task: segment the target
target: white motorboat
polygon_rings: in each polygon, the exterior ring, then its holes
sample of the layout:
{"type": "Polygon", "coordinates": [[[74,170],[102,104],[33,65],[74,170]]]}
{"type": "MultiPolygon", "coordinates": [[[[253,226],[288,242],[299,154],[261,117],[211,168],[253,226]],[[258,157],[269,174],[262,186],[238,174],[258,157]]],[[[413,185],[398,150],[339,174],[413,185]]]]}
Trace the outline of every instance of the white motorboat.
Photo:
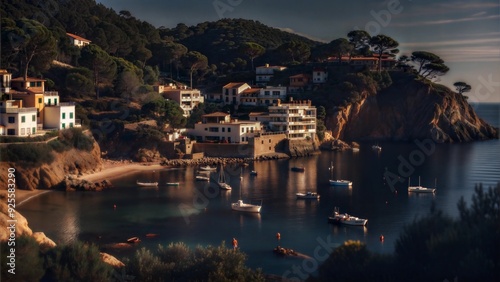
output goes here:
{"type": "Polygon", "coordinates": [[[167,182],[166,185],[169,186],[179,186],[180,183],[178,182],[167,182]]]}
{"type": "Polygon", "coordinates": [[[198,175],[195,177],[196,181],[205,181],[209,182],[210,181],[210,177],[201,175],[198,175]]]}
{"type": "Polygon", "coordinates": [[[144,182],[136,181],[136,184],[143,187],[156,187],[158,186],[158,182],[144,182]]]}
{"type": "Polygon", "coordinates": [[[419,193],[435,193],[436,189],[434,188],[427,188],[420,185],[420,176],[419,178],[419,185],[417,186],[411,186],[410,183],[410,179],[409,177],[408,188],[408,192],[419,193]]]}
{"type": "Polygon", "coordinates": [[[380,152],[382,149],[382,147],[378,145],[373,145],[372,148],[374,151],[380,152]]]}
{"type": "Polygon", "coordinates": [[[321,197],[315,192],[307,192],[305,193],[296,193],[297,200],[298,199],[318,199],[321,197]]]}
{"type": "Polygon", "coordinates": [[[346,213],[342,214],[339,213],[339,210],[336,206],[331,216],[328,217],[328,220],[330,223],[341,224],[356,226],[364,226],[366,225],[368,220],[360,218],[350,215],[346,213]]]}
{"type": "Polygon", "coordinates": [[[334,180],[333,177],[333,171],[334,165],[333,167],[333,162],[331,162],[331,165],[329,169],[331,173],[329,181],[329,184],[333,186],[343,186],[350,187],[352,184],[352,182],[348,180],[334,180]]]}
{"type": "Polygon", "coordinates": [[[261,209],[262,205],[262,203],[259,205],[257,205],[245,203],[241,199],[236,202],[231,204],[231,207],[233,210],[245,212],[250,212],[259,213],[261,209]]]}
{"type": "Polygon", "coordinates": [[[223,165],[221,164],[219,173],[218,184],[221,189],[227,190],[231,190],[232,188],[226,181],[223,165]]]}
{"type": "Polygon", "coordinates": [[[200,170],[207,171],[215,171],[216,169],[216,167],[211,167],[208,165],[206,166],[204,166],[200,167],[200,170]]]}

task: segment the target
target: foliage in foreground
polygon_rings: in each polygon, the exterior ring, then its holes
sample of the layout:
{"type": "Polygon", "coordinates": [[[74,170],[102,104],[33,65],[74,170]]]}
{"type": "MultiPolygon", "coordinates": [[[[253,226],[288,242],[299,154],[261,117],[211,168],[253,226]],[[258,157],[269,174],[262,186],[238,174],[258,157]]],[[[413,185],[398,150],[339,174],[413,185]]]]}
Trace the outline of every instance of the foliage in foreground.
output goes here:
{"type": "Polygon", "coordinates": [[[199,246],[192,250],[183,243],[179,243],[171,243],[166,247],[159,244],[156,254],[144,248],[137,251],[135,255],[127,264],[127,273],[136,276],[137,281],[264,281],[264,277],[260,270],[255,271],[248,268],[244,265],[246,257],[241,251],[226,248],[224,242],[218,247],[211,246],[203,247],[199,246]]]}
{"type": "Polygon", "coordinates": [[[335,249],[330,256],[319,268],[317,277],[309,277],[310,281],[456,281],[497,281],[500,277],[500,211],[500,183],[495,187],[485,191],[481,185],[475,186],[475,193],[472,198],[472,203],[469,208],[462,197],[458,204],[459,217],[456,221],[432,209],[429,215],[413,222],[404,229],[396,243],[394,255],[384,256],[371,253],[363,243],[350,241],[335,249]]]}

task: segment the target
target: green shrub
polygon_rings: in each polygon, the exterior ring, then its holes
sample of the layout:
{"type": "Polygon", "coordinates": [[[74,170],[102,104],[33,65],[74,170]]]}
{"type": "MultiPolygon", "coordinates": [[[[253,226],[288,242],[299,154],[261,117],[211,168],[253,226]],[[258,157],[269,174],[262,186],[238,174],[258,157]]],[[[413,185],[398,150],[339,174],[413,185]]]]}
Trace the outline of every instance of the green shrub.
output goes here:
{"type": "Polygon", "coordinates": [[[7,146],[5,150],[0,151],[1,160],[9,162],[18,162],[22,161],[34,166],[44,164],[51,164],[54,160],[54,155],[52,152],[52,147],[47,144],[43,143],[29,143],[25,144],[11,144],[7,146]]]}
{"type": "Polygon", "coordinates": [[[97,282],[102,281],[110,281],[112,277],[113,268],[102,260],[98,247],[94,245],[88,245],[81,242],[75,242],[75,243],[61,247],[57,247],[51,250],[47,254],[45,263],[46,273],[43,280],[46,281],[93,281],[97,282]]]}
{"type": "Polygon", "coordinates": [[[2,242],[0,245],[0,253],[2,254],[0,260],[2,266],[0,276],[2,281],[40,281],[40,280],[44,274],[43,263],[39,245],[33,237],[22,235],[24,236],[17,237],[15,243],[16,243],[15,247],[11,246],[8,246],[6,242],[2,242]],[[10,254],[10,249],[11,247],[15,248],[15,274],[10,273],[7,271],[11,268],[6,265],[8,264],[10,259],[6,257],[10,254]]]}

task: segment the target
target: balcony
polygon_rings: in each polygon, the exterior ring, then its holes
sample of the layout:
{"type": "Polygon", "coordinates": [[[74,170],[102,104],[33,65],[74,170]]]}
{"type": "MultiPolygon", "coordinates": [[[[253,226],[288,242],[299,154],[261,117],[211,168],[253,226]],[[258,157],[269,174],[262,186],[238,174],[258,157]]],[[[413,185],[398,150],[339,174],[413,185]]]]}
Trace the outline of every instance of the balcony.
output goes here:
{"type": "Polygon", "coordinates": [[[29,107],[31,108],[2,108],[0,109],[0,113],[21,113],[32,112],[36,113],[37,112],[37,108],[33,107],[29,107]]]}
{"type": "Polygon", "coordinates": [[[44,91],[44,96],[46,97],[50,97],[59,96],[58,91],[44,91]]]}

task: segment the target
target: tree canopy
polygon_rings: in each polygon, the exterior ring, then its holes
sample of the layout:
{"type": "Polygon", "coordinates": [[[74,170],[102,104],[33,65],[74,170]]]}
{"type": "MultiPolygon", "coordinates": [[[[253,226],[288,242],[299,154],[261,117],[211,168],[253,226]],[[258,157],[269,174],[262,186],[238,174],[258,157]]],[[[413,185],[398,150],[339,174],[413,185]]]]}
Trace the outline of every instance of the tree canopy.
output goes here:
{"type": "Polygon", "coordinates": [[[378,67],[379,73],[381,70],[381,66],[382,68],[381,62],[383,54],[384,55],[394,56],[395,54],[399,53],[399,49],[396,48],[400,45],[397,41],[390,37],[382,34],[380,34],[370,38],[369,44],[373,48],[374,52],[378,55],[378,67]]]}
{"type": "Polygon", "coordinates": [[[458,93],[461,94],[466,93],[464,92],[468,92],[473,88],[470,85],[464,82],[455,82],[453,85],[455,86],[458,93]]]}

